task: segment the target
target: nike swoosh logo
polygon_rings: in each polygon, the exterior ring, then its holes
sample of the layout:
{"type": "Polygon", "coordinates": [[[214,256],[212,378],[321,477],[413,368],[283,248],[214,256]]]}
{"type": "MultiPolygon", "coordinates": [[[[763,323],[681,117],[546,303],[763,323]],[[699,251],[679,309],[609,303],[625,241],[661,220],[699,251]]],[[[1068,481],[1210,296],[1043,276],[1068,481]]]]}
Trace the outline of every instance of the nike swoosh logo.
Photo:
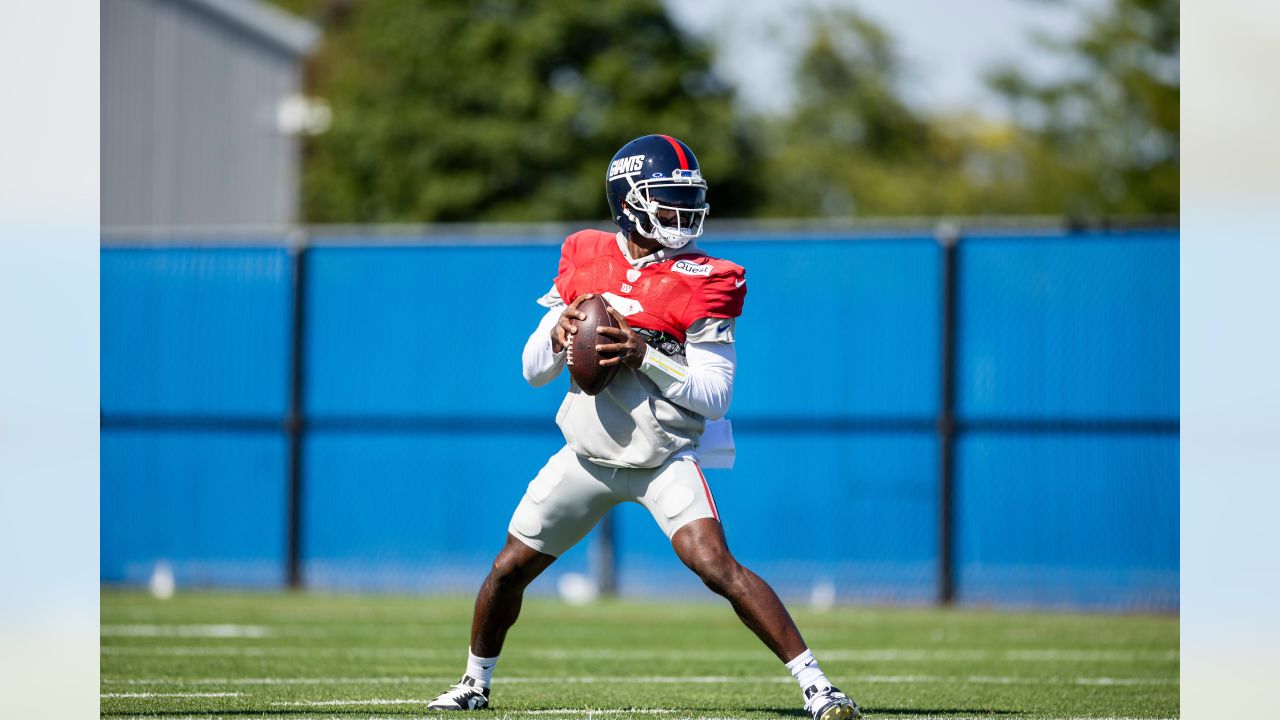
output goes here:
{"type": "Polygon", "coordinates": [[[735,281],[735,287],[742,287],[745,283],[746,282],[745,278],[739,281],[735,281]]]}
{"type": "Polygon", "coordinates": [[[717,328],[717,332],[722,332],[726,331],[729,327],[730,323],[726,322],[721,325],[717,328]]]}

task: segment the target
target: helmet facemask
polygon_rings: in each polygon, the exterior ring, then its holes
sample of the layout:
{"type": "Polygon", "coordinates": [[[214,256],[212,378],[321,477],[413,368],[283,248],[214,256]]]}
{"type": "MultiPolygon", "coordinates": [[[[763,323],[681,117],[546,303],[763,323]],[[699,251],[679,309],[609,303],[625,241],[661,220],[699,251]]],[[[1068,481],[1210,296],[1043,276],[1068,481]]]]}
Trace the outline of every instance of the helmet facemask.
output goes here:
{"type": "Polygon", "coordinates": [[[626,206],[623,211],[634,224],[637,232],[647,238],[655,240],[665,247],[674,249],[682,247],[702,234],[704,221],[710,207],[705,201],[706,184],[698,170],[676,170],[671,178],[652,178],[636,181],[628,176],[627,180],[631,187],[625,198],[626,206]]]}

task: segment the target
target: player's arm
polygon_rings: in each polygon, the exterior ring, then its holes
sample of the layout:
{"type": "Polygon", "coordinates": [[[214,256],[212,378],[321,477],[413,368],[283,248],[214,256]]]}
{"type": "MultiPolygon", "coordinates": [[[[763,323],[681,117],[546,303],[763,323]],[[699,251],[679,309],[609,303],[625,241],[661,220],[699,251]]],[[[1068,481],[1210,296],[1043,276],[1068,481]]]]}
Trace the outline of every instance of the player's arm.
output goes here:
{"type": "Polygon", "coordinates": [[[593,295],[587,294],[575,299],[573,303],[565,305],[554,286],[538,303],[549,309],[526,342],[522,355],[523,373],[527,382],[534,387],[539,387],[550,382],[558,376],[564,367],[565,350],[571,334],[576,331],[572,321],[586,318],[578,309],[579,304],[593,295]]]}
{"type": "Polygon", "coordinates": [[[732,342],[734,323],[732,319],[708,318],[697,321],[690,327],[686,344],[687,364],[681,363],[651,347],[637,334],[632,331],[622,315],[609,307],[610,312],[619,323],[620,329],[600,328],[599,332],[617,339],[617,343],[600,345],[602,351],[619,353],[618,357],[601,360],[601,366],[620,362],[639,370],[652,380],[669,400],[709,419],[716,420],[726,415],[732,399],[737,356],[732,342]]]}
{"type": "Polygon", "coordinates": [[[564,351],[556,352],[552,349],[551,332],[558,322],[565,306],[561,305],[548,310],[526,342],[522,354],[523,374],[526,381],[534,387],[539,387],[550,382],[558,376],[564,367],[564,351]]]}
{"type": "Polygon", "coordinates": [[[647,348],[645,359],[639,369],[657,384],[668,399],[712,420],[720,419],[726,415],[732,401],[736,363],[736,352],[732,341],[734,320],[720,318],[704,318],[694,323],[687,333],[686,351],[687,365],[682,365],[652,347],[647,348]]]}

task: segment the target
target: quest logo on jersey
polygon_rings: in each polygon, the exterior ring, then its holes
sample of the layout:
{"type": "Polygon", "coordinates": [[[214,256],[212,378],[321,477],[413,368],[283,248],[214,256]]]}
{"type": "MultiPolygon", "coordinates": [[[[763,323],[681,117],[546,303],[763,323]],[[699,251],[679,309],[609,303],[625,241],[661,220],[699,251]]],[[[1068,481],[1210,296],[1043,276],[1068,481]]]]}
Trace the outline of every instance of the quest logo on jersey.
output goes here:
{"type": "Polygon", "coordinates": [[[614,160],[610,166],[608,176],[611,179],[624,175],[632,174],[641,171],[645,155],[636,155],[614,160]]]}
{"type": "Polygon", "coordinates": [[[699,264],[684,260],[680,260],[675,263],[672,268],[673,271],[692,276],[708,276],[712,273],[713,267],[709,264],[699,264]]]}

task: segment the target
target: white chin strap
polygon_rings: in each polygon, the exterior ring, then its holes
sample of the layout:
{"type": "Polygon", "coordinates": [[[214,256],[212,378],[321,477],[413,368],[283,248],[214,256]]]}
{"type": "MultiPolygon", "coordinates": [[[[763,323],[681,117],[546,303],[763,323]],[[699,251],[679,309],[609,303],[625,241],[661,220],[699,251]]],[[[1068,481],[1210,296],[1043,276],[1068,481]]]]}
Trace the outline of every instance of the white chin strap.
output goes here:
{"type": "Polygon", "coordinates": [[[702,233],[695,233],[667,227],[661,224],[654,213],[647,213],[653,231],[646,231],[643,225],[630,208],[625,208],[624,213],[632,222],[637,233],[649,239],[655,240],[665,247],[675,249],[682,247],[702,233]]]}

